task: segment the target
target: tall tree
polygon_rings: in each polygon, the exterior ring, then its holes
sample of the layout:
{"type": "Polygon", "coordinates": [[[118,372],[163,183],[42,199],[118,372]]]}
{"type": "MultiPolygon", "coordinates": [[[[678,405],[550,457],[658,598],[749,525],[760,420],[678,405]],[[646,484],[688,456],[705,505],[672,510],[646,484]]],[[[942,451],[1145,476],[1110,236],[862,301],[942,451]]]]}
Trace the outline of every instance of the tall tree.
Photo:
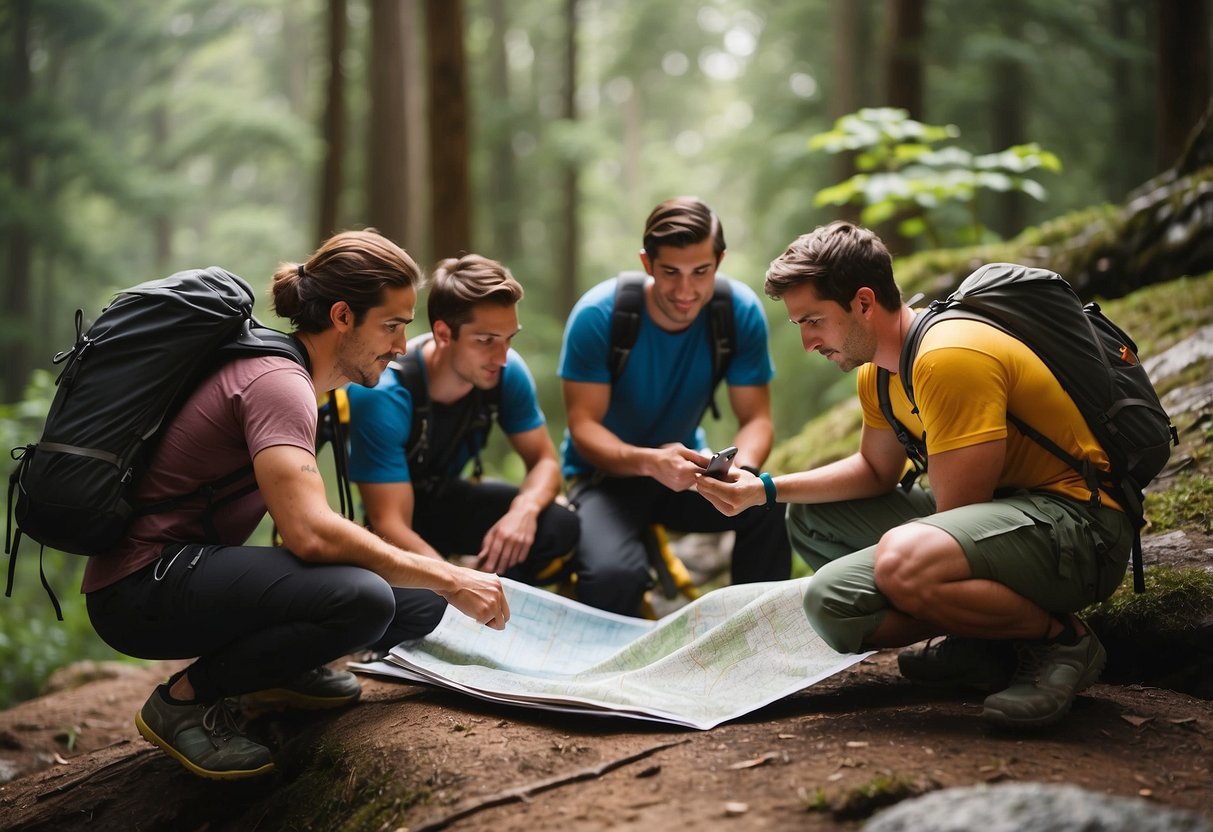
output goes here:
{"type": "Polygon", "coordinates": [[[490,0],[489,9],[493,27],[488,56],[492,123],[485,126],[496,138],[491,142],[487,208],[491,213],[493,256],[507,263],[513,262],[518,253],[519,238],[517,176],[512,140],[514,119],[510,97],[509,67],[506,43],[507,24],[505,0],[490,0]]]}
{"type": "Polygon", "coordinates": [[[1174,164],[1209,103],[1210,95],[1210,21],[1208,0],[1157,0],[1158,25],[1157,120],[1158,124],[1156,166],[1159,172],[1174,164]]]}
{"type": "Polygon", "coordinates": [[[911,118],[924,121],[923,43],[925,27],[925,12],[926,0],[886,0],[886,40],[884,52],[884,91],[886,104],[907,110],[911,118]]]}
{"type": "Polygon", "coordinates": [[[27,208],[33,203],[33,152],[26,130],[28,125],[21,115],[27,110],[32,98],[31,46],[32,0],[15,0],[9,11],[10,42],[3,93],[5,129],[11,136],[8,171],[12,193],[9,209],[3,212],[3,223],[0,227],[0,248],[5,249],[6,287],[4,302],[5,337],[1,342],[6,354],[1,379],[4,401],[12,400],[21,393],[30,369],[27,324],[31,317],[31,298],[33,243],[27,208]],[[25,206],[27,210],[13,210],[13,203],[25,206]]]}
{"type": "Polygon", "coordinates": [[[404,12],[407,0],[371,0],[371,34],[370,87],[371,93],[366,176],[368,200],[368,221],[388,238],[405,245],[408,226],[409,187],[407,157],[404,144],[406,134],[405,57],[407,45],[404,12]]]}
{"type": "Polygon", "coordinates": [[[327,52],[328,74],[326,85],[322,132],[325,148],[322,166],[316,235],[317,241],[322,240],[338,230],[340,211],[340,198],[344,180],[344,166],[346,121],[345,75],[342,66],[342,56],[346,49],[348,34],[347,0],[328,0],[326,31],[328,35],[327,52]]]}
{"type": "Polygon", "coordinates": [[[1109,71],[1110,87],[1117,93],[1111,99],[1113,110],[1111,132],[1117,139],[1117,152],[1104,155],[1101,179],[1107,183],[1107,198],[1113,202],[1123,201],[1125,195],[1153,175],[1154,111],[1153,95],[1144,67],[1148,55],[1148,45],[1153,39],[1146,30],[1150,11],[1135,0],[1108,0],[1107,18],[1109,29],[1114,39],[1114,46],[1109,55],[1109,71]]]}
{"type": "MultiPolygon", "coordinates": [[[[828,103],[829,114],[832,121],[857,110],[860,105],[859,81],[860,75],[860,24],[861,6],[849,0],[830,0],[829,11],[833,36],[830,41],[831,49],[833,84],[828,103]]],[[[855,153],[840,153],[833,159],[834,181],[843,182],[855,173],[855,153]]],[[[838,210],[839,219],[855,223],[859,222],[860,208],[859,204],[847,204],[838,210]]]]}
{"type": "Polygon", "coordinates": [[[429,104],[429,129],[432,179],[431,188],[434,257],[439,258],[455,256],[470,249],[471,241],[468,110],[462,0],[426,0],[427,51],[430,89],[429,104]]]}
{"type": "MultiPolygon", "coordinates": [[[[906,110],[911,118],[920,121],[925,120],[923,69],[923,48],[926,0],[886,0],[885,7],[886,21],[883,66],[884,101],[889,106],[906,110]]],[[[896,222],[907,218],[903,216],[894,219],[879,230],[893,255],[905,254],[913,249],[913,242],[898,231],[896,222]]]]}
{"type": "MultiPolygon", "coordinates": [[[[994,148],[1006,148],[1025,143],[1027,139],[1026,122],[1027,117],[1026,94],[1028,81],[1020,55],[1020,51],[1003,48],[995,55],[989,65],[991,94],[991,132],[994,148]]],[[[1002,237],[1008,238],[1022,230],[1025,224],[1025,195],[1014,190],[1008,190],[998,196],[996,209],[990,224],[1002,237]]],[[[1017,42],[1024,18],[1018,10],[999,3],[993,10],[1000,30],[1009,42],[1017,42]]]]}
{"type": "MultiPolygon", "coordinates": [[[[579,196],[578,171],[580,160],[567,158],[563,161],[562,182],[562,203],[565,231],[560,250],[560,261],[558,265],[558,294],[556,312],[563,317],[571,311],[578,297],[578,250],[580,239],[578,202],[579,196]]],[[[577,121],[576,93],[577,81],[577,0],[565,0],[565,84],[563,92],[562,116],[571,125],[577,121]]]]}

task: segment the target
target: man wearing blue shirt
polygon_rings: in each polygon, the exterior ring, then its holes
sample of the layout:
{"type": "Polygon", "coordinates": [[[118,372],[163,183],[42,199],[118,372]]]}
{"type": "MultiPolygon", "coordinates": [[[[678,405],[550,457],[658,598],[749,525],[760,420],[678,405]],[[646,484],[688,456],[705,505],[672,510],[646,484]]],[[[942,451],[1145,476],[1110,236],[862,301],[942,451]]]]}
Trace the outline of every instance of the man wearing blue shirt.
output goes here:
{"type": "MultiPolygon", "coordinates": [[[[618,277],[593,287],[575,305],[566,326],[559,366],[568,418],[563,467],[583,528],[578,553],[577,597],[589,605],[624,614],[637,615],[651,581],[644,538],[648,525],[658,523],[675,532],[737,531],[731,563],[733,583],[788,579],[790,572],[790,550],[782,511],[760,506],[734,517],[725,517],[691,489],[709,459],[697,449],[703,446],[700,420],[713,395],[714,375],[709,308],[726,244],[717,215],[696,197],[679,197],[657,205],[647,220],[640,259],[646,273],[637,338],[621,373],[613,379],[610,364],[612,318],[618,277]]],[[[766,318],[756,294],[744,284],[721,276],[731,287],[735,343],[726,375],[729,403],[738,421],[735,465],[757,469],[767,457],[773,441],[768,385],[774,371],[768,350],[766,318]]]]}
{"type": "MultiPolygon", "coordinates": [[[[534,584],[577,544],[579,522],[574,512],[554,502],[562,487],[558,458],[537,399],[534,380],[524,360],[510,345],[519,328],[516,306],[524,290],[504,266],[478,254],[443,260],[435,269],[427,301],[431,332],[411,340],[407,351],[373,388],[350,386],[350,479],[358,485],[371,529],[400,548],[441,559],[452,555],[475,555],[477,568],[534,584]],[[520,487],[494,481],[480,481],[480,454],[495,420],[528,469],[520,487]],[[470,461],[475,466],[472,479],[460,475],[470,461]]],[[[378,647],[389,647],[397,642],[390,628],[378,647]]]]}

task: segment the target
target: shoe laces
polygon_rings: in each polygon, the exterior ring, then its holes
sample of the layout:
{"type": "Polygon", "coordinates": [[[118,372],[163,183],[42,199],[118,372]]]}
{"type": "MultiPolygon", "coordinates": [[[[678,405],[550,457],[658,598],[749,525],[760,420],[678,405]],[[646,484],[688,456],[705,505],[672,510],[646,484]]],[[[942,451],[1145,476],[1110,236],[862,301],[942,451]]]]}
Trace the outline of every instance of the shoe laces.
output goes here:
{"type": "Polygon", "coordinates": [[[200,724],[207,733],[213,747],[217,749],[231,740],[233,736],[243,735],[244,723],[237,715],[231,702],[225,698],[218,701],[205,710],[200,724]]]}
{"type": "Polygon", "coordinates": [[[1014,646],[1018,661],[1017,668],[1012,682],[1028,682],[1035,683],[1039,680],[1041,668],[1047,663],[1052,645],[1033,644],[1029,642],[1017,642],[1014,646]]]}

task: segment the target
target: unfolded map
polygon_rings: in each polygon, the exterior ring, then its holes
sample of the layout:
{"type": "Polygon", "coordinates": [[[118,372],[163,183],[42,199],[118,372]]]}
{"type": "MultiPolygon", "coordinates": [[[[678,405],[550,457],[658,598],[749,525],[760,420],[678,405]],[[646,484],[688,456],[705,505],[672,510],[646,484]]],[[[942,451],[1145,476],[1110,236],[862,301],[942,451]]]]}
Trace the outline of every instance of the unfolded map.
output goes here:
{"type": "Polygon", "coordinates": [[[732,586],[716,590],[655,622],[611,614],[527,585],[503,579],[512,618],[502,632],[481,626],[449,606],[439,626],[428,637],[396,646],[383,661],[352,665],[359,672],[440,685],[488,700],[529,707],[664,721],[706,730],[807,687],[854,664],[870,654],[839,654],[825,644],[808,624],[802,601],[810,579],[732,586]]]}

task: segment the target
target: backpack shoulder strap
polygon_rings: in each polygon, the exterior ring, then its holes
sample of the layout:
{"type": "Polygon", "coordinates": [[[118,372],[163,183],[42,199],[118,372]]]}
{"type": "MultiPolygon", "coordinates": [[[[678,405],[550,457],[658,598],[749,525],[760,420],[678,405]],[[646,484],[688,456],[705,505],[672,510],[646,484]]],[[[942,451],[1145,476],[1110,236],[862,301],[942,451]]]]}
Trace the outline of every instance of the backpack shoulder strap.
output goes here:
{"type": "Polygon", "coordinates": [[[433,335],[419,337],[404,355],[389,365],[395,374],[400,385],[409,391],[412,400],[413,416],[409,434],[405,448],[406,458],[410,465],[416,464],[424,468],[432,435],[432,405],[428,390],[422,356],[424,346],[433,335]]]}
{"type": "Polygon", "coordinates": [[[877,388],[879,404],[882,414],[890,425],[912,464],[912,468],[903,476],[900,484],[904,491],[909,491],[917,478],[927,470],[927,458],[925,444],[911,433],[909,429],[895,416],[892,406],[889,391],[891,380],[889,371],[882,368],[877,368],[877,388]]]}
{"type": "Polygon", "coordinates": [[[736,335],[732,286],[728,279],[722,276],[716,276],[713,296],[709,304],[709,336],[711,340],[713,375],[708,408],[712,411],[714,417],[718,420],[722,417],[715,398],[716,389],[724,378],[732,359],[736,352],[736,335]]]}
{"type": "Polygon", "coordinates": [[[638,337],[644,300],[644,288],[648,275],[642,272],[621,272],[617,277],[610,327],[610,349],[608,359],[608,364],[612,381],[618,379],[624,371],[632,349],[638,337]]]}

